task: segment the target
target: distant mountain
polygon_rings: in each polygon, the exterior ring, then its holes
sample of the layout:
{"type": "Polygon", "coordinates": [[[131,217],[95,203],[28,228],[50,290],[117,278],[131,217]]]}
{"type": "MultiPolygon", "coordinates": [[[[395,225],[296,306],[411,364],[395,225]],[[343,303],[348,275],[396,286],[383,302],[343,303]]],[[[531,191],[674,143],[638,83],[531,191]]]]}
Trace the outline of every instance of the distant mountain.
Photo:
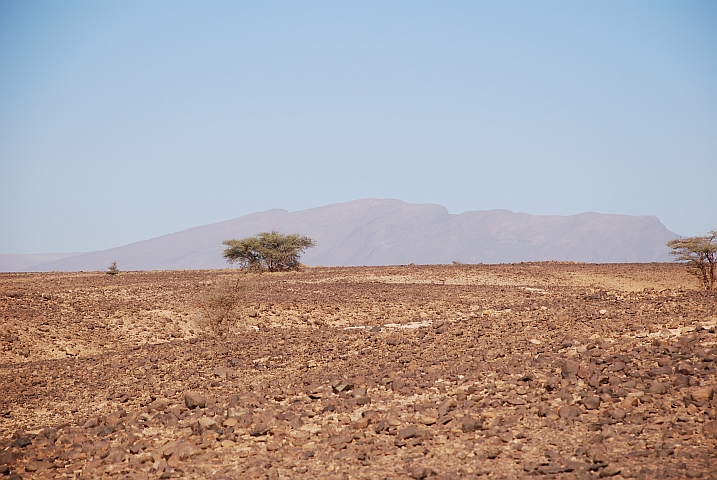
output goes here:
{"type": "Polygon", "coordinates": [[[299,233],[316,239],[318,246],[306,252],[301,260],[308,265],[344,265],[445,264],[457,259],[465,263],[506,263],[524,261],[566,260],[598,263],[666,261],[670,259],[666,242],[677,237],[654,216],[634,216],[585,213],[569,216],[538,216],[504,210],[474,211],[451,215],[444,206],[429,204],[413,204],[391,199],[365,199],[294,212],[277,209],[251,214],[223,222],[189,229],[176,233],[107,250],[83,254],[28,267],[29,270],[48,271],[104,270],[114,260],[122,270],[225,268],[227,264],[222,256],[222,240],[249,236],[273,229],[286,233],[299,233]]]}

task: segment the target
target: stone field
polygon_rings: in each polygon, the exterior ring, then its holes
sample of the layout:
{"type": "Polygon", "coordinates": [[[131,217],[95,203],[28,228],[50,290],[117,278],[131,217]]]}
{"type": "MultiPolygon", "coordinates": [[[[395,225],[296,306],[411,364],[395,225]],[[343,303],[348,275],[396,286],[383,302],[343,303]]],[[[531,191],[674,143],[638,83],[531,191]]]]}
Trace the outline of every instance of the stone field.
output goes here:
{"type": "Polygon", "coordinates": [[[245,274],[232,270],[126,272],[113,276],[101,272],[0,274],[0,478],[223,478],[454,479],[473,478],[717,478],[717,292],[704,292],[681,264],[598,265],[548,262],[504,265],[461,265],[329,268],[315,267],[292,273],[245,274]],[[207,328],[208,298],[237,281],[243,292],[236,308],[228,313],[230,326],[217,333],[207,328]]]}

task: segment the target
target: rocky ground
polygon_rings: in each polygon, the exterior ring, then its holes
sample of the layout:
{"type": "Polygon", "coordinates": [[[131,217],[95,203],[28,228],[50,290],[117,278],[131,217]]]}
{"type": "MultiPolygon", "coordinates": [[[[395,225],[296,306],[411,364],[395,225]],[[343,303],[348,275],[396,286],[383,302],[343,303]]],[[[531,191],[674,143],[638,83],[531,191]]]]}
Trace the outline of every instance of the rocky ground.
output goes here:
{"type": "Polygon", "coordinates": [[[681,265],[599,265],[539,263],[508,265],[411,266],[371,268],[310,268],[298,273],[249,275],[228,271],[124,272],[112,277],[103,273],[0,274],[0,474],[10,478],[517,478],[535,476],[546,478],[717,478],[716,361],[717,294],[702,292],[681,265]],[[238,278],[245,289],[239,308],[231,313],[232,327],[226,335],[206,334],[206,323],[219,307],[209,301],[238,278]]]}

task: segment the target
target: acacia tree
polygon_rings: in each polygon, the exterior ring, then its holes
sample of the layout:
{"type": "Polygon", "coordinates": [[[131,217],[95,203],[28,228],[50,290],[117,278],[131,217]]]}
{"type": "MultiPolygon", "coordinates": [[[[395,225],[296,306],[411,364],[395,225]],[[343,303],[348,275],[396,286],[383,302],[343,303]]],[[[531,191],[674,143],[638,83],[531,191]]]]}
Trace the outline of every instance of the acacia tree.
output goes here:
{"type": "Polygon", "coordinates": [[[275,231],[263,232],[253,237],[247,237],[239,240],[233,239],[224,241],[223,245],[228,245],[223,254],[229,263],[238,263],[240,267],[260,271],[266,270],[272,272],[298,269],[300,255],[307,249],[315,246],[315,241],[308,237],[297,234],[284,235],[275,231]]]}
{"type": "Polygon", "coordinates": [[[668,242],[668,246],[672,249],[671,254],[676,256],[677,261],[687,262],[691,272],[701,280],[706,290],[713,290],[715,285],[717,274],[717,230],[709,232],[706,236],[691,237],[682,239],[676,239],[668,242]]]}

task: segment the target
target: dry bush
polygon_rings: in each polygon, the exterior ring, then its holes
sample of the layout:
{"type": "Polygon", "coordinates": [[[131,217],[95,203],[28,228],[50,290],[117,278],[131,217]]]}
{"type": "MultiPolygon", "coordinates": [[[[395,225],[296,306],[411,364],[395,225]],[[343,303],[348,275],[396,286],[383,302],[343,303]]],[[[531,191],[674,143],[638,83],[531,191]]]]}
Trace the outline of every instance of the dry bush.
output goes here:
{"type": "Polygon", "coordinates": [[[239,278],[221,280],[208,292],[201,299],[200,306],[202,313],[203,327],[212,334],[222,336],[226,335],[231,329],[236,319],[234,314],[245,295],[246,289],[246,283],[239,278]]]}
{"type": "Polygon", "coordinates": [[[107,274],[112,275],[116,275],[119,273],[119,269],[117,267],[117,262],[115,261],[109,266],[107,271],[106,272],[107,274]]]}

